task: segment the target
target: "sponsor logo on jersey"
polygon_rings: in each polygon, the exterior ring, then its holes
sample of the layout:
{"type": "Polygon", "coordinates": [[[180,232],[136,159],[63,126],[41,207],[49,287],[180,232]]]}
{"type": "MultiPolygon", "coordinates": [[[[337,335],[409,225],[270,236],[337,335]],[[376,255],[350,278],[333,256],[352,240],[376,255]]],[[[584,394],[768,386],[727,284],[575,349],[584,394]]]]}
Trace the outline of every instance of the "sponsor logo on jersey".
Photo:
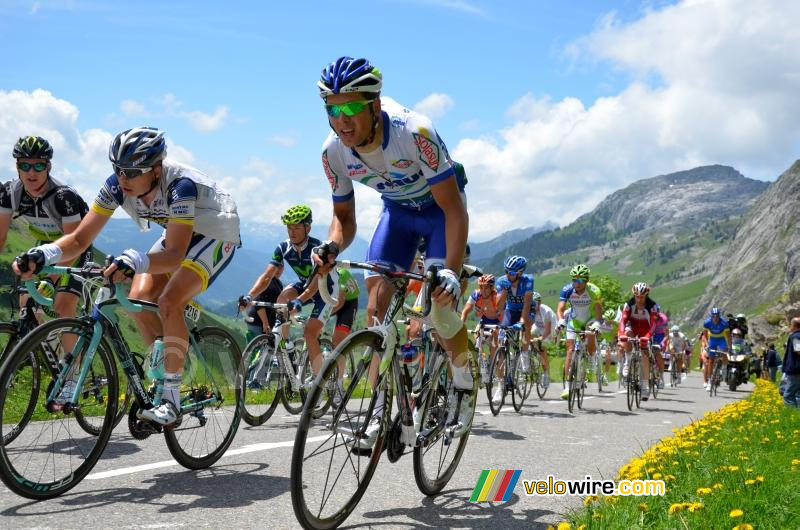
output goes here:
{"type": "Polygon", "coordinates": [[[329,163],[327,150],[322,153],[322,162],[323,168],[332,190],[336,190],[338,183],[338,178],[335,174],[331,169],[329,163]]]}
{"type": "Polygon", "coordinates": [[[416,174],[409,175],[402,178],[387,182],[379,182],[374,186],[378,191],[382,191],[393,188],[397,186],[404,186],[413,184],[417,182],[420,178],[420,173],[414,173],[416,174]]]}
{"type": "Polygon", "coordinates": [[[438,170],[440,158],[440,153],[438,145],[422,134],[412,133],[412,135],[419,150],[420,160],[433,170],[438,170]]]}
{"type": "Polygon", "coordinates": [[[367,169],[362,167],[361,169],[352,169],[348,171],[348,177],[356,177],[362,175],[366,175],[367,173],[367,169]]]}
{"type": "Polygon", "coordinates": [[[391,162],[391,165],[397,168],[401,169],[405,169],[409,167],[413,164],[413,161],[406,159],[398,159],[400,160],[395,160],[391,162]]]}

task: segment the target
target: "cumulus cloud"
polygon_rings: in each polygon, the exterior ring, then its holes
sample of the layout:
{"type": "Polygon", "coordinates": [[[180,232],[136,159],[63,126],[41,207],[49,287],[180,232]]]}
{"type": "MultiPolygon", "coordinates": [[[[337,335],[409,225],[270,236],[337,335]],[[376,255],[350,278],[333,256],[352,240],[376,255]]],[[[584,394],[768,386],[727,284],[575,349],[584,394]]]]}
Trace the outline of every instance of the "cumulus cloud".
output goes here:
{"type": "Polygon", "coordinates": [[[574,60],[595,62],[633,76],[633,81],[617,94],[586,103],[568,96],[559,101],[531,93],[522,95],[506,110],[510,125],[496,132],[462,140],[452,151],[468,170],[472,237],[478,239],[494,235],[503,230],[554,220],[562,225],[594,207],[603,196],[638,179],[712,163],[730,164],[753,178],[774,178],[795,160],[800,136],[800,108],[795,103],[800,84],[800,35],[793,23],[800,15],[800,3],[769,1],[754,3],[741,0],[690,0],[648,13],[627,25],[611,15],[603,19],[595,31],[571,44],[567,50],[574,60]]]}
{"type": "Polygon", "coordinates": [[[432,93],[414,105],[414,110],[434,120],[438,119],[445,115],[454,105],[454,101],[449,95],[442,93],[432,93]]]}
{"type": "Polygon", "coordinates": [[[144,104],[138,101],[132,100],[123,100],[120,105],[120,109],[123,114],[127,116],[146,115],[147,113],[146,109],[144,104]]]}
{"type": "Polygon", "coordinates": [[[275,134],[270,137],[270,141],[279,145],[286,147],[292,147],[296,145],[298,140],[295,134],[275,134]]]}
{"type": "Polygon", "coordinates": [[[210,132],[219,129],[224,123],[229,114],[229,110],[227,106],[220,106],[211,114],[204,113],[200,111],[194,111],[186,112],[182,114],[192,128],[199,132],[210,132]]]}

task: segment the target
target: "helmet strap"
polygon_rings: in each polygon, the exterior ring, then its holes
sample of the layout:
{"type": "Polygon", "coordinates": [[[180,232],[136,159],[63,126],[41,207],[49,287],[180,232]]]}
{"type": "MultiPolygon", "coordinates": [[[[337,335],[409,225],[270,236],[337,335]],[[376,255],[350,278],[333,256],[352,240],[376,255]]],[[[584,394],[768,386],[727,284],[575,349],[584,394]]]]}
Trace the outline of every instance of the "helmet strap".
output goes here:
{"type": "Polygon", "coordinates": [[[367,139],[355,147],[364,147],[370,144],[374,141],[378,129],[379,123],[378,118],[373,109],[372,102],[370,101],[369,109],[372,120],[371,132],[367,139]]]}
{"type": "Polygon", "coordinates": [[[146,196],[154,190],[158,185],[160,181],[160,176],[156,177],[155,176],[155,170],[154,172],[154,178],[152,183],[149,189],[145,192],[137,196],[138,199],[141,199],[146,196]]]}

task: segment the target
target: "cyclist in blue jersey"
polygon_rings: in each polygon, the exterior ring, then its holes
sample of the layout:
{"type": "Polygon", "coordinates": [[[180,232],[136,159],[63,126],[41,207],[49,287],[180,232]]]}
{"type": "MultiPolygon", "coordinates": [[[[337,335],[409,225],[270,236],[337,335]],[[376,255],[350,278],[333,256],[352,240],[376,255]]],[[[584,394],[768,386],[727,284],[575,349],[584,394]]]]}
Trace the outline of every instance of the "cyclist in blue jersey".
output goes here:
{"type": "MultiPolygon", "coordinates": [[[[469,365],[467,332],[453,304],[460,296],[460,273],[468,232],[468,216],[449,153],[429,119],[380,95],[384,76],[368,60],[361,58],[341,57],[325,67],[317,84],[328,116],[328,123],[332,131],[322,147],[322,165],[332,191],[334,213],[327,241],[320,249],[319,263],[328,267],[339,253],[352,243],[356,230],[356,216],[353,182],[357,181],[378,191],[383,199],[383,209],[369,245],[367,260],[387,264],[401,270],[410,270],[421,237],[427,242],[426,266],[436,263],[444,266],[437,273],[439,285],[433,293],[434,302],[430,317],[445,350],[450,352],[451,366],[456,391],[451,400],[458,408],[449,412],[449,420],[456,423],[454,434],[459,436],[468,431],[474,412],[473,380],[469,365]]],[[[367,275],[366,282],[370,303],[380,318],[385,314],[393,287],[380,276],[367,275]]],[[[361,444],[371,447],[379,430],[383,403],[379,395],[378,406],[367,430],[367,440],[361,444]]],[[[374,380],[377,370],[377,362],[370,365],[370,379],[374,380]]]]}
{"type": "MultiPolygon", "coordinates": [[[[300,280],[288,286],[282,291],[277,300],[278,303],[288,303],[293,311],[297,311],[304,305],[313,303],[311,317],[305,324],[304,333],[314,375],[318,373],[322,366],[321,349],[319,343],[319,338],[327,318],[326,304],[318,292],[308,293],[304,292],[304,286],[311,274],[313,268],[312,249],[321,245],[321,240],[310,236],[312,220],[312,209],[304,204],[290,207],[282,216],[281,220],[287,227],[288,238],[275,248],[272,258],[263,273],[258,277],[246,296],[241,297],[239,302],[241,306],[245,306],[269,287],[285,263],[289,265],[300,280]]],[[[291,350],[294,346],[293,341],[289,341],[289,326],[287,321],[281,330],[287,349],[291,350]]]]}
{"type": "Polygon", "coordinates": [[[505,275],[499,278],[496,283],[498,307],[504,308],[502,326],[511,326],[521,322],[522,330],[522,357],[523,367],[529,361],[530,349],[530,334],[532,322],[530,317],[534,283],[534,276],[524,274],[527,263],[527,259],[522,256],[513,255],[506,258],[504,262],[505,275]]]}
{"type": "MultiPolygon", "coordinates": [[[[706,352],[706,356],[707,362],[704,362],[704,389],[709,391],[711,371],[716,352],[728,352],[730,341],[730,329],[728,321],[722,317],[719,307],[714,307],[710,310],[709,317],[704,321],[701,337],[703,348],[706,352]]],[[[722,357],[723,369],[727,370],[727,355],[723,353],[722,357]]]]}

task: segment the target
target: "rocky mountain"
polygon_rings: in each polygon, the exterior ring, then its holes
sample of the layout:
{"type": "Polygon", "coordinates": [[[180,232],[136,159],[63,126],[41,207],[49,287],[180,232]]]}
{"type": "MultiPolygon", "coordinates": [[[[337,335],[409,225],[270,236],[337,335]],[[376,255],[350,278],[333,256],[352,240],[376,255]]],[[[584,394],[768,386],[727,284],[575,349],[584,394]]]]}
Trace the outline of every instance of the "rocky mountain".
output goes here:
{"type": "Polygon", "coordinates": [[[800,161],[797,161],[761,194],[746,214],[734,237],[725,247],[724,256],[714,271],[712,279],[693,315],[698,319],[709,306],[716,305],[733,312],[760,313],[796,285],[800,277],[800,211],[797,206],[800,195],[800,161]]]}
{"type": "Polygon", "coordinates": [[[589,263],[594,275],[606,274],[620,281],[625,292],[635,281],[646,281],[654,286],[654,296],[676,322],[697,325],[690,317],[724,257],[728,242],[733,238],[743,217],[769,184],[745,177],[730,166],[712,165],[640,180],[606,197],[596,208],[565,227],[535,234],[504,249],[480,264],[491,271],[502,272],[502,260],[509,254],[521,254],[529,259],[528,271],[534,273],[537,291],[542,293],[545,303],[555,305],[560,288],[568,281],[568,268],[577,263],[589,263]]]}

